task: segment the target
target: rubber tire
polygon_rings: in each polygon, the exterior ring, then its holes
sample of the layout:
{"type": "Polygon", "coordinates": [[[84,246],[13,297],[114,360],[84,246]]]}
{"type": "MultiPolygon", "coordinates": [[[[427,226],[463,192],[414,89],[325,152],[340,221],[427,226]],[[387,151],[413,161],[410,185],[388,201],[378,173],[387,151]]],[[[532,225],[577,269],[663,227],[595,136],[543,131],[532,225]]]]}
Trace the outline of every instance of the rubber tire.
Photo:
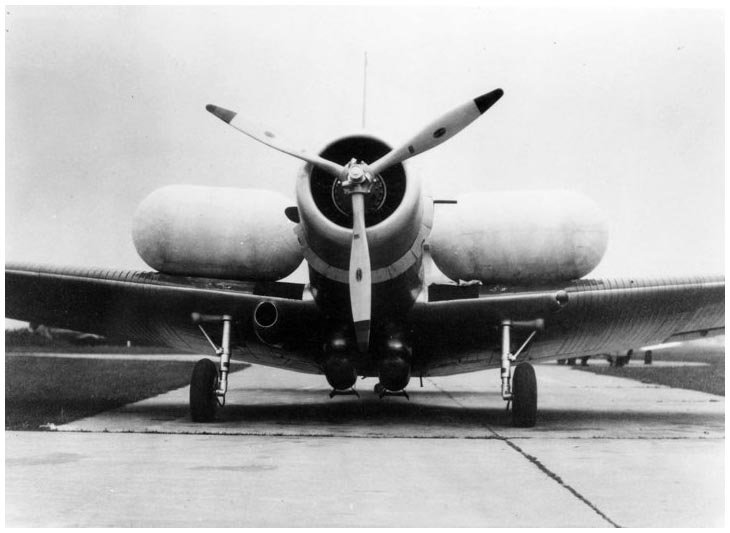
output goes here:
{"type": "Polygon", "coordinates": [[[196,363],[191,377],[189,403],[190,401],[190,411],[191,417],[194,422],[211,422],[215,419],[215,415],[218,402],[215,394],[218,384],[218,370],[216,364],[209,359],[201,359],[196,363]]]}
{"type": "Polygon", "coordinates": [[[534,427],[536,423],[537,409],[537,382],[535,372],[533,366],[528,363],[520,363],[515,369],[512,380],[512,422],[514,427],[534,427]]]}

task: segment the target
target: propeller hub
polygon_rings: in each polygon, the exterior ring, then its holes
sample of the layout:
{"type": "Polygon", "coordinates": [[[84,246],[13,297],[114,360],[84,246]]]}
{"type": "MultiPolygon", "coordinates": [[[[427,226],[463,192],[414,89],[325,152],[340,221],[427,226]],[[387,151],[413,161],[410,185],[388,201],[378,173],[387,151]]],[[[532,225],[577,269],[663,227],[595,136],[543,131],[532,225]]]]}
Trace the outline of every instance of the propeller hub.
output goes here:
{"type": "Polygon", "coordinates": [[[371,192],[373,181],[372,174],[364,163],[357,163],[354,158],[344,169],[344,178],[341,182],[342,187],[345,194],[351,194],[355,193],[368,194],[371,192]]]}
{"type": "Polygon", "coordinates": [[[348,171],[348,178],[350,182],[357,183],[362,183],[365,179],[365,173],[363,169],[358,165],[351,167],[348,171]]]}

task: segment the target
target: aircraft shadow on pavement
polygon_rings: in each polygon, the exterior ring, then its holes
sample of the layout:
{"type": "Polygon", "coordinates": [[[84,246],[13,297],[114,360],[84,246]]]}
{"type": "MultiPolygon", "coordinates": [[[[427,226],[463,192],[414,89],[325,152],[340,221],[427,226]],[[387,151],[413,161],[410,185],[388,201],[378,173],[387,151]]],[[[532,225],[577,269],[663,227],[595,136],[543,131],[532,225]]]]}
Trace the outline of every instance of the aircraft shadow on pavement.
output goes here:
{"type": "MultiPolygon", "coordinates": [[[[218,424],[230,425],[241,424],[242,428],[251,423],[272,425],[272,429],[297,427],[311,429],[320,426],[347,426],[366,425],[374,430],[378,427],[407,426],[421,426],[430,430],[442,429],[491,427],[498,428],[511,427],[511,418],[497,393],[455,393],[450,397],[473,405],[467,407],[459,405],[439,391],[412,392],[410,401],[401,397],[388,397],[381,399],[369,392],[362,393],[360,397],[323,398],[319,400],[318,391],[290,389],[273,391],[268,389],[252,403],[230,403],[218,411],[217,420],[210,425],[212,430],[218,424]],[[266,397],[273,393],[277,396],[269,401],[266,397]],[[282,402],[281,396],[286,397],[287,403],[282,402]],[[475,408],[475,402],[484,405],[475,408]]],[[[693,427],[703,425],[713,429],[724,429],[724,414],[699,408],[690,415],[683,406],[676,411],[667,410],[627,411],[619,407],[614,411],[587,409],[571,406],[564,409],[552,408],[539,409],[537,427],[531,431],[549,430],[594,429],[611,426],[622,426],[628,423],[656,426],[693,427]]],[[[187,405],[156,405],[145,402],[126,406],[122,410],[146,418],[170,421],[189,418],[187,405]]]]}

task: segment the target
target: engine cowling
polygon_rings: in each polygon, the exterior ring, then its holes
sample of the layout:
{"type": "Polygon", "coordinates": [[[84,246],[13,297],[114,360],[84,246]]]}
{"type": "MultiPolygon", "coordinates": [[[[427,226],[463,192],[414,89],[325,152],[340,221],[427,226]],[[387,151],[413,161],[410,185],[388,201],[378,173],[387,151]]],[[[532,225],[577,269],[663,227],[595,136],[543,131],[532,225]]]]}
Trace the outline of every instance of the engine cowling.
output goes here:
{"type": "Polygon", "coordinates": [[[479,280],[485,283],[525,283],[577,279],[587,274],[597,266],[605,253],[608,241],[606,218],[594,202],[582,194],[566,191],[536,191],[532,192],[500,192],[478,193],[459,198],[457,205],[438,205],[434,218],[434,225],[429,241],[432,258],[441,271],[453,280],[479,280]]]}
{"type": "Polygon", "coordinates": [[[151,267],[161,272],[171,274],[236,279],[279,280],[292,273],[304,259],[292,223],[284,216],[284,209],[292,203],[283,196],[275,192],[252,189],[220,188],[180,185],[173,185],[156,190],[142,201],[134,217],[132,234],[135,246],[141,258],[151,267]]]}
{"type": "MultiPolygon", "coordinates": [[[[416,245],[426,213],[423,205],[419,180],[407,178],[403,165],[399,164],[385,170],[377,177],[372,193],[367,196],[365,207],[365,220],[374,284],[399,275],[408,266],[409,250],[416,245]],[[404,268],[387,269],[400,260],[404,268]]],[[[308,164],[298,178],[296,191],[301,221],[302,241],[306,248],[305,254],[310,266],[327,278],[346,283],[350,259],[350,250],[352,235],[352,214],[349,200],[336,178],[308,164]]],[[[378,138],[363,134],[342,137],[331,143],[319,153],[322,157],[344,165],[352,158],[361,161],[372,162],[390,151],[390,147],[378,138]]]]}

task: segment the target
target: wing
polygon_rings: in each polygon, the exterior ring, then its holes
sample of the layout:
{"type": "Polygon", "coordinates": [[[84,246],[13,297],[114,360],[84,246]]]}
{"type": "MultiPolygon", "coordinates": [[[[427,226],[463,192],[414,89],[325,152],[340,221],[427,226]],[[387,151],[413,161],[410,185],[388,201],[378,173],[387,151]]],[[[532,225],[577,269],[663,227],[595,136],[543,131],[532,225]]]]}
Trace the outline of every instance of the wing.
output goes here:
{"type": "MultiPolygon", "coordinates": [[[[563,285],[547,286],[540,289],[522,289],[509,287],[451,286],[430,286],[428,300],[417,303],[411,315],[414,337],[421,340],[413,348],[423,355],[423,374],[444,375],[499,366],[500,345],[498,327],[503,320],[522,320],[545,319],[545,328],[537,334],[521,358],[532,360],[582,356],[615,351],[622,351],[672,339],[687,339],[724,333],[724,276],[657,279],[579,280],[563,285]]],[[[530,332],[523,332],[514,340],[513,352],[530,332]]]]}
{"type": "MultiPolygon", "coordinates": [[[[165,345],[188,352],[210,353],[211,349],[201,331],[192,321],[191,314],[231,314],[234,321],[233,356],[246,361],[314,373],[321,372],[316,360],[318,345],[314,339],[309,339],[306,332],[317,330],[306,326],[318,320],[318,311],[313,301],[307,298],[303,285],[278,282],[247,282],[163,275],[159,273],[80,268],[50,267],[28,264],[7,264],[6,269],[6,317],[102,335],[114,339],[125,339],[147,344],[165,345]],[[261,341],[253,327],[252,315],[256,306],[264,300],[274,302],[282,316],[286,316],[291,327],[297,329],[296,344],[277,345],[276,349],[261,341]]],[[[214,340],[219,339],[216,327],[206,326],[214,340]]]]}

